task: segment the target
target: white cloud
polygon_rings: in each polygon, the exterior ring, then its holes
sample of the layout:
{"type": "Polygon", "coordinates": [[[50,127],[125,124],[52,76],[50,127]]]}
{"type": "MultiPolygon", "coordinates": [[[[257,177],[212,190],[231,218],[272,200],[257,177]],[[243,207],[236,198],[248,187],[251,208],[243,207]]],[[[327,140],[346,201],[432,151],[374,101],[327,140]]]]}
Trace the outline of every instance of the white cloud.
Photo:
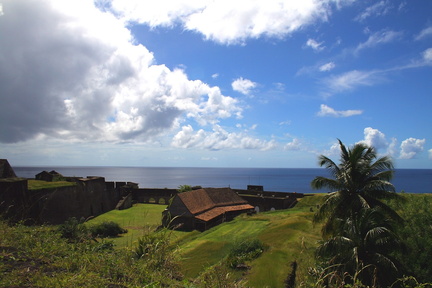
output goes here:
{"type": "Polygon", "coordinates": [[[219,75],[218,73],[214,73],[214,75],[213,73],[211,77],[214,79],[216,79],[220,76],[219,75]]]}
{"type": "Polygon", "coordinates": [[[340,146],[339,142],[334,142],[329,149],[322,152],[323,153],[317,153],[320,154],[325,155],[327,157],[334,157],[339,156],[341,152],[340,147],[340,146]]]}
{"type": "Polygon", "coordinates": [[[319,67],[319,71],[324,72],[329,71],[335,68],[335,66],[336,66],[334,62],[329,62],[324,64],[319,67]]]}
{"type": "Polygon", "coordinates": [[[385,150],[388,146],[388,142],[387,142],[385,134],[378,130],[370,127],[368,127],[364,129],[364,140],[360,141],[360,142],[364,143],[369,146],[373,147],[378,150],[384,148],[385,150]]]}
{"type": "Polygon", "coordinates": [[[311,48],[315,51],[317,52],[321,51],[326,47],[322,46],[323,42],[317,42],[316,40],[312,39],[308,39],[306,43],[306,47],[307,46],[311,48]]]}
{"type": "Polygon", "coordinates": [[[135,43],[130,31],[115,17],[96,8],[92,1],[46,1],[10,1],[3,3],[5,13],[2,17],[0,53],[0,95],[4,95],[0,107],[0,123],[10,123],[1,127],[0,142],[12,143],[27,140],[42,135],[55,138],[82,141],[152,141],[153,137],[165,134],[179,127],[184,118],[188,117],[201,125],[214,124],[225,118],[241,116],[242,109],[234,98],[223,95],[218,87],[212,87],[199,80],[190,80],[182,69],[171,70],[163,65],[156,65],[153,54],[145,47],[135,43]]]}
{"type": "Polygon", "coordinates": [[[370,86],[380,81],[382,77],[380,77],[381,72],[377,71],[363,71],[354,70],[338,75],[333,75],[324,79],[324,83],[330,91],[330,92],[334,93],[352,90],[358,86],[370,86]]]}
{"type": "Polygon", "coordinates": [[[288,121],[283,121],[278,124],[282,126],[288,125],[286,126],[291,125],[292,121],[290,120],[286,120],[288,121]]]}
{"type": "Polygon", "coordinates": [[[360,115],[364,112],[361,110],[348,110],[338,111],[324,104],[321,104],[320,109],[320,111],[316,114],[319,116],[324,117],[328,116],[337,117],[348,117],[358,115],[360,115]]]}
{"type": "Polygon", "coordinates": [[[361,43],[355,48],[354,53],[357,53],[364,49],[375,47],[383,44],[390,43],[401,38],[403,34],[404,33],[400,32],[384,29],[384,30],[379,31],[372,34],[369,37],[365,42],[361,43]]]}
{"type": "Polygon", "coordinates": [[[430,48],[426,49],[423,53],[423,60],[426,62],[431,62],[432,60],[432,48],[430,48]]]}
{"type": "Polygon", "coordinates": [[[257,86],[257,83],[254,82],[248,79],[244,79],[241,77],[232,82],[232,86],[233,90],[241,93],[245,95],[249,95],[253,89],[257,86]]]}
{"type": "Polygon", "coordinates": [[[426,140],[424,139],[409,138],[403,141],[402,142],[400,147],[401,149],[400,158],[403,159],[411,159],[415,157],[419,152],[423,151],[425,142],[426,144],[426,140]]]}
{"type": "Polygon", "coordinates": [[[125,21],[130,21],[147,24],[151,27],[181,25],[186,29],[200,33],[207,39],[226,44],[242,43],[249,38],[256,38],[264,36],[280,38],[313,23],[326,21],[331,12],[331,4],[336,4],[341,7],[346,3],[350,4],[352,0],[331,0],[319,1],[313,0],[293,1],[271,0],[249,0],[246,5],[241,1],[233,1],[223,0],[219,1],[203,0],[164,0],[158,1],[118,0],[111,0],[111,8],[125,21]]]}
{"type": "Polygon", "coordinates": [[[303,146],[302,142],[297,138],[296,138],[291,141],[284,146],[284,150],[293,151],[297,151],[302,150],[303,146]]]}
{"type": "Polygon", "coordinates": [[[419,34],[415,36],[415,40],[422,40],[424,39],[432,36],[432,26],[430,26],[422,30],[419,34]]]}
{"type": "Polygon", "coordinates": [[[206,131],[202,129],[195,131],[191,125],[187,125],[182,127],[181,131],[176,134],[173,139],[172,144],[173,147],[182,148],[197,148],[210,150],[233,149],[241,149],[268,150],[276,148],[277,144],[274,140],[267,141],[256,138],[252,138],[244,133],[232,133],[228,132],[218,125],[213,126],[213,131],[206,131]]]}
{"type": "Polygon", "coordinates": [[[357,16],[354,20],[359,21],[363,21],[367,18],[374,16],[376,17],[381,16],[382,16],[388,13],[392,7],[390,4],[390,2],[386,0],[387,1],[381,1],[376,3],[371,6],[367,7],[362,13],[357,16]]]}
{"type": "Polygon", "coordinates": [[[397,155],[398,153],[398,148],[397,146],[398,142],[396,138],[392,138],[390,143],[388,147],[388,151],[389,155],[393,156],[393,157],[397,155]]]}
{"type": "Polygon", "coordinates": [[[429,159],[431,159],[432,161],[432,149],[429,149],[428,153],[429,155],[429,159]]]}

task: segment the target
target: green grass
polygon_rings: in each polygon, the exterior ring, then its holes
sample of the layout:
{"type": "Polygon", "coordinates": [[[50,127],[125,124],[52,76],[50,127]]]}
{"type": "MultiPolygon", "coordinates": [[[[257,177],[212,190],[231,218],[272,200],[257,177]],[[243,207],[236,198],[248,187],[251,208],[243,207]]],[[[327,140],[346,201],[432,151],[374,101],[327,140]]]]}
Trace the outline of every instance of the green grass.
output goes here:
{"type": "Polygon", "coordinates": [[[11,227],[0,220],[0,271],[0,287],[16,286],[31,287],[106,287],[110,285],[122,285],[126,287],[159,287],[162,283],[167,287],[216,287],[215,282],[209,283],[202,280],[204,275],[212,275],[213,282],[217,277],[229,281],[229,285],[223,287],[234,287],[236,282],[241,281],[241,287],[284,287],[284,281],[291,271],[290,264],[295,260],[298,265],[296,279],[297,287],[314,287],[314,280],[309,277],[307,268],[315,266],[314,253],[320,237],[320,225],[313,227],[312,218],[324,194],[316,194],[315,196],[305,197],[292,209],[261,213],[252,216],[242,215],[231,221],[215,227],[205,232],[191,231],[193,232],[168,231],[179,258],[178,264],[164,264],[160,266],[154,266],[156,262],[150,258],[137,260],[133,255],[139,237],[155,229],[161,223],[161,214],[166,206],[151,204],[138,204],[127,210],[114,210],[89,220],[85,225],[91,225],[112,220],[130,232],[120,237],[84,243],[69,243],[64,239],[60,238],[54,227],[27,227],[20,225],[11,227]],[[232,246],[246,239],[250,240],[259,239],[267,248],[259,257],[246,263],[251,269],[245,271],[236,271],[223,266],[232,246]],[[116,245],[114,250],[101,250],[105,241],[113,241],[116,245]],[[185,276],[183,281],[169,275],[175,275],[180,271],[185,276]]]}
{"type": "MultiPolygon", "coordinates": [[[[211,266],[219,264],[228,254],[235,241],[257,238],[263,242],[268,248],[260,257],[250,262],[251,270],[243,277],[249,287],[284,287],[284,281],[290,271],[290,263],[294,261],[298,263],[297,273],[299,281],[307,282],[307,269],[314,264],[313,256],[317,242],[320,238],[319,228],[312,225],[313,212],[310,208],[315,208],[322,198],[323,194],[302,198],[297,206],[293,209],[262,213],[252,216],[243,215],[230,222],[220,225],[200,234],[194,234],[189,237],[185,236],[179,243],[180,250],[182,257],[182,271],[186,278],[192,279],[198,276],[200,272],[211,266]]],[[[239,277],[239,273],[233,273],[234,277],[239,277]]]]}
{"type": "Polygon", "coordinates": [[[62,181],[49,182],[40,180],[34,180],[30,179],[29,181],[28,179],[28,188],[29,190],[33,190],[48,189],[62,187],[73,186],[77,185],[74,182],[62,181]]]}
{"type": "Polygon", "coordinates": [[[162,212],[166,207],[165,205],[145,204],[135,204],[132,208],[121,210],[113,210],[91,219],[86,223],[90,225],[100,224],[99,223],[112,221],[118,223],[123,228],[127,229],[128,232],[116,238],[111,239],[117,247],[130,247],[142,236],[149,231],[154,231],[161,223],[162,212]]]}
{"type": "MultiPolygon", "coordinates": [[[[324,194],[316,194],[318,195],[305,197],[292,209],[261,213],[252,216],[242,215],[230,222],[224,223],[209,230],[201,233],[197,231],[188,232],[176,231],[172,232],[172,240],[180,251],[181,259],[180,268],[186,279],[193,279],[197,277],[205,270],[212,266],[220,264],[227,256],[234,243],[247,239],[259,238],[268,248],[259,258],[248,263],[251,267],[250,273],[245,277],[236,272],[230,273],[236,277],[244,277],[249,287],[283,287],[283,282],[290,271],[290,263],[296,260],[298,264],[297,276],[306,282],[308,267],[313,265],[313,253],[319,239],[319,227],[313,227],[311,220],[314,210],[324,194]]],[[[106,221],[114,221],[124,228],[128,229],[128,233],[116,238],[111,239],[118,249],[125,247],[134,247],[139,237],[150,231],[154,231],[161,222],[161,213],[166,207],[165,205],[143,204],[136,204],[132,208],[124,210],[114,210],[87,221],[88,226],[106,221]]]]}

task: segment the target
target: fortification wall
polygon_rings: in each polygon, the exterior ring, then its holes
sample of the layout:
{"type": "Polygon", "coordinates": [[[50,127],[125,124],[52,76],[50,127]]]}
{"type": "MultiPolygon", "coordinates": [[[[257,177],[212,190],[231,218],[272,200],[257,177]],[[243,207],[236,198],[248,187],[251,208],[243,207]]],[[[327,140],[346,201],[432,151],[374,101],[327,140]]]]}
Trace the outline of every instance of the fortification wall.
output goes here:
{"type": "Polygon", "coordinates": [[[79,179],[75,186],[63,187],[51,189],[44,189],[33,192],[33,197],[37,206],[34,217],[40,223],[59,224],[72,217],[79,218],[85,218],[94,217],[114,209],[120,198],[120,193],[114,189],[106,190],[105,180],[103,177],[79,179]]]}
{"type": "Polygon", "coordinates": [[[23,219],[28,212],[29,201],[27,192],[28,182],[26,179],[16,178],[10,178],[6,179],[0,179],[0,215],[10,219],[17,220],[23,219]]]}
{"type": "Polygon", "coordinates": [[[147,188],[141,188],[137,189],[133,189],[132,191],[133,199],[135,202],[142,203],[151,203],[152,198],[155,204],[164,204],[168,205],[169,201],[174,195],[178,193],[179,192],[175,189],[167,189],[147,188]]]}

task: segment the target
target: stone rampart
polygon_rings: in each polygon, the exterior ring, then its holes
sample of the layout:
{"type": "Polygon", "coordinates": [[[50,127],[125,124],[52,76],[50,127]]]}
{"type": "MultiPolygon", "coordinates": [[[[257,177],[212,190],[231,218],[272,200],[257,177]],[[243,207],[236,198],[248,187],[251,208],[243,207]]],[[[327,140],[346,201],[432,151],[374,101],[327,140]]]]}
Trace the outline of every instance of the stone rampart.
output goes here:
{"type": "Polygon", "coordinates": [[[1,216],[14,220],[20,220],[28,214],[31,201],[27,192],[28,183],[27,179],[17,178],[7,178],[3,179],[0,179],[0,212],[1,216]]]}
{"type": "Polygon", "coordinates": [[[171,198],[175,196],[178,192],[176,189],[167,189],[147,188],[141,188],[137,189],[133,189],[132,191],[133,199],[135,202],[142,203],[150,203],[163,204],[168,205],[169,202],[171,198]]]}

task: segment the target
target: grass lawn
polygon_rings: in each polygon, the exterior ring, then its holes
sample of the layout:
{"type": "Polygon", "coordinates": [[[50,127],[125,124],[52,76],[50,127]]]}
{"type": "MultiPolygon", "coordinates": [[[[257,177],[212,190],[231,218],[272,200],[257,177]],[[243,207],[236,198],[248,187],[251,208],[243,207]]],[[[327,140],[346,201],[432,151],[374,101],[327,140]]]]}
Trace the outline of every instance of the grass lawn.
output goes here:
{"type": "Polygon", "coordinates": [[[44,189],[49,188],[47,189],[53,188],[69,186],[74,186],[76,185],[74,182],[62,181],[49,182],[40,180],[35,180],[29,179],[28,182],[28,189],[31,190],[35,190],[44,189]]]}
{"type": "MultiPolygon", "coordinates": [[[[229,272],[232,276],[237,278],[242,277],[248,287],[284,287],[284,280],[291,271],[290,264],[294,261],[298,262],[297,281],[306,281],[308,267],[313,266],[313,255],[317,242],[320,238],[319,228],[312,225],[312,219],[313,213],[323,194],[317,194],[313,196],[305,197],[292,209],[261,213],[252,216],[242,215],[230,222],[222,224],[202,233],[197,231],[188,232],[172,231],[172,239],[180,252],[181,260],[181,269],[186,279],[193,279],[208,268],[224,261],[230,250],[236,242],[258,238],[268,247],[262,255],[248,264],[251,268],[247,273],[229,272]]],[[[112,239],[117,247],[133,247],[138,238],[148,231],[153,231],[161,222],[161,213],[167,207],[164,205],[148,204],[136,204],[132,208],[124,210],[114,210],[87,221],[89,225],[107,221],[114,221],[124,228],[128,229],[128,233],[112,239]]]]}
{"type": "MultiPolygon", "coordinates": [[[[226,257],[236,241],[258,238],[269,248],[258,258],[250,263],[251,269],[244,277],[249,287],[284,287],[284,281],[291,269],[290,264],[296,260],[298,264],[297,277],[298,281],[306,281],[308,268],[314,264],[314,251],[320,236],[319,228],[312,225],[313,211],[323,195],[319,193],[315,196],[305,197],[292,209],[261,213],[253,216],[242,215],[234,220],[215,227],[205,232],[184,237],[179,244],[182,257],[182,271],[186,278],[195,278],[206,268],[221,262],[226,257]]],[[[238,276],[238,272],[233,274],[238,276]]]]}
{"type": "Polygon", "coordinates": [[[121,210],[113,210],[91,219],[87,223],[88,225],[92,225],[104,222],[112,221],[118,223],[123,228],[127,229],[128,233],[124,234],[119,237],[111,239],[117,247],[130,247],[140,237],[147,231],[154,231],[161,223],[162,212],[166,207],[165,205],[147,204],[135,204],[132,208],[121,210]]]}

